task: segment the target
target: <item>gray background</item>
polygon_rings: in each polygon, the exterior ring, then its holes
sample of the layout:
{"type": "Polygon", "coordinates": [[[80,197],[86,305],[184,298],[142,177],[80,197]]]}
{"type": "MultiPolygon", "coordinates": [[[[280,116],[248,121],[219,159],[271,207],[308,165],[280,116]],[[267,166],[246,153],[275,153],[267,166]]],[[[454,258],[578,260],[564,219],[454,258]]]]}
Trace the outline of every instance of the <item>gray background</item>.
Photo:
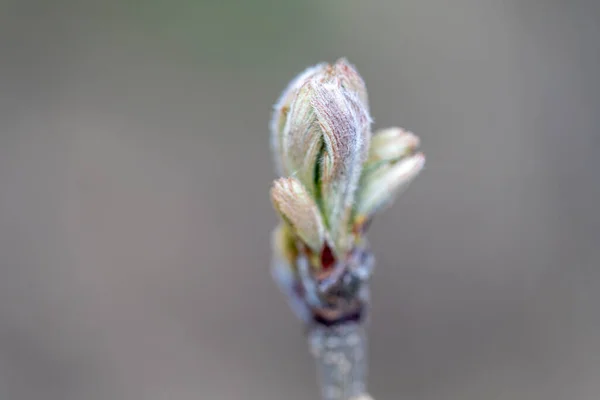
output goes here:
{"type": "Polygon", "coordinates": [[[376,129],[398,124],[419,134],[428,167],[391,209],[375,221],[369,234],[379,261],[373,283],[371,390],[376,399],[594,400],[600,396],[600,272],[600,156],[600,78],[600,5],[595,0],[434,0],[380,1],[343,0],[279,2],[258,1],[2,1],[0,7],[0,398],[10,400],[317,399],[314,372],[301,329],[269,277],[269,234],[277,221],[267,194],[273,177],[267,131],[270,108],[287,82],[307,65],[347,56],[367,81],[376,129]]]}

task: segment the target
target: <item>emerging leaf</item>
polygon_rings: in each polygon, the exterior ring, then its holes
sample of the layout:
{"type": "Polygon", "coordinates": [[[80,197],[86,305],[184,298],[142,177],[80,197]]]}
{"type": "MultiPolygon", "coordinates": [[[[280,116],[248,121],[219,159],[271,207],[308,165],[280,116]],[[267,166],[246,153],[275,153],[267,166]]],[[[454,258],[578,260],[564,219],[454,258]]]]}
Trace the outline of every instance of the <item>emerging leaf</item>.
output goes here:
{"type": "Polygon", "coordinates": [[[372,165],[384,161],[395,161],[405,156],[412,154],[419,146],[420,142],[418,137],[411,132],[406,131],[401,128],[394,127],[385,129],[377,132],[371,137],[371,142],[367,164],[372,165]]]}
{"type": "Polygon", "coordinates": [[[334,79],[330,82],[324,83],[312,80],[309,84],[312,88],[311,103],[317,118],[324,139],[326,155],[322,161],[321,190],[326,218],[337,252],[344,251],[348,243],[348,225],[354,199],[361,173],[363,163],[367,158],[369,142],[369,132],[370,117],[357,95],[344,89],[338,79],[334,79]]]}
{"type": "Polygon", "coordinates": [[[275,105],[270,125],[271,135],[271,146],[276,166],[277,173],[281,176],[290,174],[285,168],[284,157],[282,146],[284,131],[285,126],[292,102],[293,102],[299,90],[312,76],[325,70],[328,64],[320,63],[305,70],[292,80],[283,92],[275,105]]]}
{"type": "Polygon", "coordinates": [[[326,236],[325,229],[319,210],[316,204],[304,187],[296,178],[280,178],[274,182],[271,192],[272,201],[276,209],[284,221],[290,225],[291,231],[311,249],[316,252],[322,248],[326,236]]]}
{"type": "Polygon", "coordinates": [[[282,150],[284,167],[290,176],[296,177],[306,188],[311,195],[315,196],[317,184],[314,180],[315,169],[321,157],[321,152],[323,145],[323,133],[318,123],[311,101],[314,96],[311,80],[300,87],[292,103],[284,129],[284,134],[282,138],[282,150]]]}
{"type": "Polygon", "coordinates": [[[376,212],[392,202],[396,195],[408,186],[408,185],[418,174],[424,166],[425,159],[422,153],[405,158],[394,164],[388,163],[363,176],[362,183],[356,206],[356,220],[364,220],[369,218],[376,212]]]}

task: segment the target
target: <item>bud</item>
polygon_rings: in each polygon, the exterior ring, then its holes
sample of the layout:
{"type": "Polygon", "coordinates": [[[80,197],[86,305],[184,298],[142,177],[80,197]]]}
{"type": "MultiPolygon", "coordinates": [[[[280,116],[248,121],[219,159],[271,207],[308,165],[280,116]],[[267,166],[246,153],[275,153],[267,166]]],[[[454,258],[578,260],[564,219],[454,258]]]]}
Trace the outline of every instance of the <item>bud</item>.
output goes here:
{"type": "Polygon", "coordinates": [[[379,132],[371,138],[368,96],[364,81],[353,66],[343,58],[332,65],[321,63],[302,72],[287,87],[276,104],[271,122],[271,144],[278,173],[289,178],[276,180],[271,193],[274,204],[292,235],[302,241],[311,254],[303,254],[319,266],[323,267],[345,257],[360,240],[362,232],[354,229],[384,205],[419,172],[423,165],[423,155],[413,156],[420,142],[415,135],[399,128],[390,128],[379,132]]]}
{"type": "Polygon", "coordinates": [[[370,166],[383,161],[395,161],[414,152],[419,146],[420,142],[418,137],[411,132],[406,131],[401,128],[389,128],[379,131],[372,136],[371,141],[371,145],[367,162],[370,166]]]}
{"type": "Polygon", "coordinates": [[[355,194],[361,174],[362,166],[368,155],[370,118],[367,111],[356,92],[350,92],[343,88],[340,80],[335,80],[322,84],[315,82],[311,82],[313,96],[311,102],[319,126],[322,130],[325,152],[321,165],[321,191],[323,198],[323,206],[335,246],[339,250],[344,250],[348,244],[347,240],[348,226],[355,194]]]}
{"type": "Polygon", "coordinates": [[[342,59],[332,65],[321,64],[303,71],[285,90],[276,106],[271,125],[272,145],[279,171],[297,179],[319,206],[332,238],[334,251],[339,254],[347,250],[347,228],[350,224],[351,212],[363,164],[367,159],[370,134],[369,127],[371,120],[368,113],[366,88],[360,75],[346,60],[342,59]]]}
{"type": "Polygon", "coordinates": [[[424,166],[425,159],[423,154],[419,153],[412,156],[406,157],[395,163],[391,163],[387,162],[374,170],[365,174],[362,179],[360,192],[358,198],[356,208],[356,219],[361,221],[369,219],[373,214],[392,202],[395,197],[415,178],[424,166]]]}
{"type": "Polygon", "coordinates": [[[314,251],[320,250],[323,246],[325,238],[325,228],[318,207],[300,182],[294,178],[281,178],[276,180],[271,191],[272,200],[275,207],[283,219],[297,236],[301,240],[310,248],[314,251]]]}
{"type": "Polygon", "coordinates": [[[324,153],[324,144],[323,132],[316,118],[315,112],[311,101],[314,96],[312,81],[309,80],[299,89],[290,108],[283,130],[284,134],[281,139],[282,163],[288,174],[297,178],[306,188],[311,195],[316,195],[318,182],[315,178],[315,173],[319,163],[328,155],[324,153]]]}
{"type": "Polygon", "coordinates": [[[271,148],[274,155],[277,173],[280,175],[286,175],[290,172],[285,170],[281,146],[284,126],[292,103],[303,84],[307,82],[314,75],[325,70],[327,64],[321,63],[308,68],[300,74],[293,80],[290,83],[284,91],[275,105],[270,127],[271,131],[271,148]]]}

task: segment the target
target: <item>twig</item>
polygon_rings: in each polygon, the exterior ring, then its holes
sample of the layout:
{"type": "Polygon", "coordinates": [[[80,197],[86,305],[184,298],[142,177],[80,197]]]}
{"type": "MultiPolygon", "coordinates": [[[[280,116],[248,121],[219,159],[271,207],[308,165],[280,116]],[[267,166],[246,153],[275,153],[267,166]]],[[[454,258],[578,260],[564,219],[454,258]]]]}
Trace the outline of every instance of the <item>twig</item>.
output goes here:
{"type": "Polygon", "coordinates": [[[367,353],[366,312],[369,304],[368,283],[375,263],[364,235],[374,214],[384,208],[420,171],[424,164],[424,155],[415,151],[420,142],[415,135],[399,128],[390,128],[371,134],[366,87],[358,72],[342,58],[333,65],[322,64],[309,68],[292,81],[276,105],[271,127],[272,145],[278,172],[286,177],[276,180],[271,191],[272,201],[282,220],[273,237],[273,274],[295,312],[307,325],[310,350],[316,361],[323,400],[373,400],[367,393],[367,353]]]}

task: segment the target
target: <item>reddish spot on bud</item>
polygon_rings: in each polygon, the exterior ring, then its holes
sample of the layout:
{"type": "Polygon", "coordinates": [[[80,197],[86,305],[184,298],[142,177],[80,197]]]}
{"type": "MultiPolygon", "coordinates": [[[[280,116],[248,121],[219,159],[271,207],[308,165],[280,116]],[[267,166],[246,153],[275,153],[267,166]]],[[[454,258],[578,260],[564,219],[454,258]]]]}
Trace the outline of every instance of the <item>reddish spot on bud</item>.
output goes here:
{"type": "Polygon", "coordinates": [[[334,265],[336,260],[330,247],[329,247],[327,243],[326,243],[323,248],[321,252],[321,264],[324,270],[328,270],[329,269],[334,265]]]}

